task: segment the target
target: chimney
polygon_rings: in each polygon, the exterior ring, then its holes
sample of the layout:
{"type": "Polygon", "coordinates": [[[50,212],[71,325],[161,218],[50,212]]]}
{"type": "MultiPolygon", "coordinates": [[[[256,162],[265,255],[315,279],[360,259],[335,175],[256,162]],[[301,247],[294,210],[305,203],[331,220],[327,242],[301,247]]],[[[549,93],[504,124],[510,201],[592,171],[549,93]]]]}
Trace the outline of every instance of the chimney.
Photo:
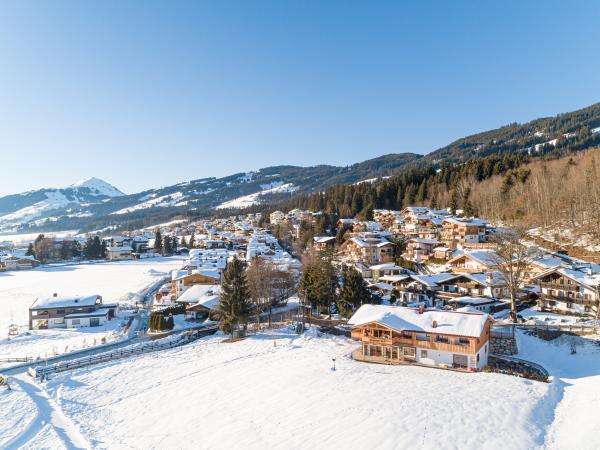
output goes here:
{"type": "Polygon", "coordinates": [[[591,266],[586,269],[587,275],[591,276],[592,274],[593,276],[593,270],[591,266]]]}
{"type": "Polygon", "coordinates": [[[438,326],[437,320],[436,322],[435,319],[432,323],[432,328],[437,328],[438,326]]]}
{"type": "Polygon", "coordinates": [[[490,282],[490,284],[493,280],[493,273],[491,272],[487,272],[487,276],[486,278],[487,282],[490,282]]]}
{"type": "Polygon", "coordinates": [[[418,313],[421,314],[423,314],[425,310],[425,309],[424,305],[419,305],[418,309],[418,313]]]}

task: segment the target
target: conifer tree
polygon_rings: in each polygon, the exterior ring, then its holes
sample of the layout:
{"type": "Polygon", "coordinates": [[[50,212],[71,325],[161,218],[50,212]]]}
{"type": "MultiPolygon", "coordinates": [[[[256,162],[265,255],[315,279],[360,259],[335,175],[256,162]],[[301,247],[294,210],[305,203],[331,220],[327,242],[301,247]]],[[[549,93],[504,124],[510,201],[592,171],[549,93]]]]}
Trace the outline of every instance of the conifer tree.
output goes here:
{"type": "Polygon", "coordinates": [[[250,297],[245,272],[245,264],[235,256],[227,265],[227,269],[225,273],[222,285],[222,292],[219,310],[221,318],[220,328],[226,333],[233,335],[236,330],[241,326],[245,326],[248,321],[251,306],[249,301],[250,297]]]}
{"type": "Polygon", "coordinates": [[[195,239],[195,231],[192,231],[192,233],[190,238],[189,245],[188,243],[190,249],[195,247],[196,242],[195,239]]]}
{"type": "Polygon", "coordinates": [[[155,232],[154,251],[158,253],[162,253],[163,249],[163,241],[160,229],[158,227],[155,232]]]}
{"type": "Polygon", "coordinates": [[[25,254],[27,256],[31,256],[35,258],[35,251],[33,245],[33,243],[30,243],[27,250],[25,254]]]}
{"type": "Polygon", "coordinates": [[[343,271],[343,284],[338,301],[337,300],[338,309],[342,315],[349,316],[356,308],[365,303],[371,303],[372,297],[371,292],[368,290],[367,285],[362,276],[355,268],[344,266],[343,271]]]}

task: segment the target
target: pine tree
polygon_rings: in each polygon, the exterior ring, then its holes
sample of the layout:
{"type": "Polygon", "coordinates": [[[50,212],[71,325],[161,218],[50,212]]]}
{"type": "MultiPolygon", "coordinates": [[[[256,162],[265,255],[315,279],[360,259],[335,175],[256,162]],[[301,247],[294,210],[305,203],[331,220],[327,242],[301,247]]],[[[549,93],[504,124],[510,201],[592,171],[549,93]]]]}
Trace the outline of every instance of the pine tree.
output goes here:
{"type": "Polygon", "coordinates": [[[172,253],[172,241],[170,237],[165,235],[162,239],[163,243],[162,244],[162,254],[164,255],[168,255],[172,253]]]}
{"type": "Polygon", "coordinates": [[[450,206],[450,210],[452,214],[456,214],[456,210],[458,209],[458,195],[456,191],[457,190],[454,190],[451,197],[450,206]]]}
{"type": "Polygon", "coordinates": [[[108,254],[107,247],[107,242],[104,240],[102,240],[100,255],[100,258],[105,259],[107,258],[107,252],[108,254]]]}
{"type": "Polygon", "coordinates": [[[96,235],[93,239],[93,248],[92,246],[93,254],[92,252],[94,260],[95,259],[99,259],[101,257],[102,249],[102,244],[100,240],[99,236],[96,235]]]}
{"type": "Polygon", "coordinates": [[[189,245],[188,243],[190,249],[195,247],[196,242],[195,239],[195,231],[192,231],[192,233],[190,238],[189,245]]]}
{"type": "Polygon", "coordinates": [[[90,237],[88,237],[85,242],[83,250],[83,257],[86,259],[93,259],[93,239],[90,237]]]}
{"type": "Polygon", "coordinates": [[[155,232],[154,251],[158,253],[162,253],[163,249],[163,241],[160,229],[158,227],[155,232]]]}
{"type": "Polygon", "coordinates": [[[250,297],[245,272],[245,266],[243,262],[235,257],[228,263],[222,285],[222,292],[219,310],[221,321],[220,325],[222,330],[226,333],[232,334],[241,327],[247,324],[251,306],[249,301],[250,297]]]}
{"type": "Polygon", "coordinates": [[[367,285],[362,276],[355,268],[344,266],[343,271],[343,285],[340,294],[339,300],[337,301],[338,309],[342,315],[349,316],[356,308],[365,303],[371,303],[372,299],[371,292],[368,290],[367,285]]]}
{"type": "Polygon", "coordinates": [[[180,245],[181,245],[182,248],[187,248],[188,246],[187,240],[186,240],[185,236],[182,236],[180,245]]]}
{"type": "Polygon", "coordinates": [[[30,243],[27,250],[25,254],[27,256],[31,256],[35,258],[35,252],[34,248],[33,243],[30,243]]]}

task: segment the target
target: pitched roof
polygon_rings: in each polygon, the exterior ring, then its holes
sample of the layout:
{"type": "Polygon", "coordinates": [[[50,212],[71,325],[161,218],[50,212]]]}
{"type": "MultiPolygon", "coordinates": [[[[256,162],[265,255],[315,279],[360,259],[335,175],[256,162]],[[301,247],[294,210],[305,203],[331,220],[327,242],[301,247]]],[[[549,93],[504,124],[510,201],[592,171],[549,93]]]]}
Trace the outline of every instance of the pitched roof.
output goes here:
{"type": "Polygon", "coordinates": [[[370,323],[377,323],[389,327],[396,331],[411,331],[474,337],[480,337],[489,318],[488,314],[476,314],[451,311],[427,310],[420,314],[418,309],[383,305],[362,305],[349,320],[348,324],[358,326],[370,323]],[[433,327],[435,321],[438,325],[433,327]]]}

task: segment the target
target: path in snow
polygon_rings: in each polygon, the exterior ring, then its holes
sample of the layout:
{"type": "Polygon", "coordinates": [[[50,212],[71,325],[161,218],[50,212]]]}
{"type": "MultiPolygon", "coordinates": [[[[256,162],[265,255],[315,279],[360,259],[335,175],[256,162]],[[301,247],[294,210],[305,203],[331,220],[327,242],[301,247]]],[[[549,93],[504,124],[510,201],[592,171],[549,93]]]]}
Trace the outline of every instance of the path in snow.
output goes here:
{"type": "Polygon", "coordinates": [[[37,413],[27,427],[23,429],[20,433],[8,442],[2,446],[2,450],[7,449],[15,449],[23,447],[32,441],[39,433],[46,432],[48,427],[52,428],[67,449],[87,449],[91,448],[89,444],[76,427],[64,414],[58,405],[57,402],[50,398],[46,392],[31,379],[26,375],[12,379],[22,390],[26,392],[35,403],[37,408],[37,413]]]}

